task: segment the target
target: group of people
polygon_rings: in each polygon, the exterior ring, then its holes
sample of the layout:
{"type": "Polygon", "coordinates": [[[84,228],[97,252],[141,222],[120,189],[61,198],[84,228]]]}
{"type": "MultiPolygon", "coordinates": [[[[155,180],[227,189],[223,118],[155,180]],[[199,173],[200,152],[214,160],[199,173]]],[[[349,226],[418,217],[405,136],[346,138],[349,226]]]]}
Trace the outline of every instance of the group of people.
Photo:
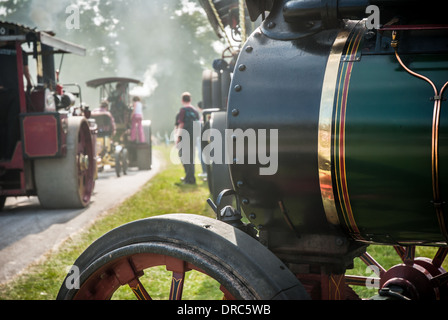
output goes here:
{"type": "MultiPolygon", "coordinates": [[[[146,141],[142,123],[143,119],[143,105],[140,98],[136,96],[132,100],[131,128],[130,137],[130,141],[134,142],[145,143],[146,141]]],[[[105,100],[101,103],[100,108],[93,111],[96,113],[108,114],[111,119],[111,124],[113,128],[112,130],[115,134],[115,117],[114,113],[109,111],[109,102],[105,100]]]]}
{"type": "MultiPolygon", "coordinates": [[[[189,150],[188,148],[189,154],[185,157],[182,156],[183,149],[179,150],[179,155],[182,161],[185,173],[185,177],[181,179],[180,184],[196,184],[195,171],[195,152],[197,140],[193,138],[194,125],[195,121],[200,121],[200,108],[199,110],[192,105],[192,98],[190,92],[184,92],[181,96],[181,108],[176,116],[175,129],[178,133],[182,130],[188,132],[190,138],[188,144],[189,150]]],[[[143,106],[139,97],[134,97],[133,100],[131,122],[131,129],[130,140],[142,143],[146,142],[142,124],[143,116],[143,106]]],[[[112,119],[115,117],[109,112],[109,103],[105,100],[98,111],[99,112],[108,112],[112,119]]],[[[182,134],[177,134],[177,139],[176,144],[180,144],[182,140],[182,134]]],[[[198,175],[202,176],[206,176],[205,166],[203,166],[203,172],[198,175]]],[[[199,151],[199,156],[201,159],[200,150],[200,146],[197,146],[199,151]]]]}
{"type": "MultiPolygon", "coordinates": [[[[3,70],[0,74],[0,96],[5,105],[0,108],[1,113],[0,138],[0,158],[7,156],[11,156],[14,143],[18,138],[10,138],[17,135],[18,126],[12,126],[7,123],[13,123],[18,117],[19,110],[18,99],[12,100],[17,97],[18,84],[16,68],[16,52],[14,47],[8,47],[4,43],[0,43],[0,59],[2,68],[11,67],[10,70],[3,70]],[[10,137],[8,142],[5,137],[10,137]],[[2,74],[8,76],[2,78],[2,74]]],[[[195,108],[192,104],[191,94],[185,91],[181,98],[182,107],[176,117],[176,121],[175,126],[177,130],[186,130],[192,138],[194,121],[200,121],[200,111],[195,108]]],[[[142,123],[143,119],[143,106],[140,98],[136,96],[132,100],[131,130],[130,135],[130,140],[141,143],[145,143],[146,141],[142,123]]],[[[196,184],[194,159],[195,153],[194,154],[196,139],[190,139],[189,157],[186,159],[182,155],[182,150],[180,150],[180,154],[185,172],[185,177],[181,179],[183,184],[196,184]]],[[[121,117],[122,113],[115,114],[109,107],[109,101],[103,101],[99,109],[93,111],[110,114],[113,128],[111,132],[115,132],[115,122],[114,118],[118,117],[117,121],[122,122],[121,117]]],[[[27,59],[24,59],[24,72],[29,84],[30,82],[27,59]]],[[[120,84],[117,84],[117,92],[120,92],[119,88],[120,84]]],[[[183,139],[179,136],[177,143],[183,139]]],[[[201,175],[207,174],[204,171],[201,175]]]]}

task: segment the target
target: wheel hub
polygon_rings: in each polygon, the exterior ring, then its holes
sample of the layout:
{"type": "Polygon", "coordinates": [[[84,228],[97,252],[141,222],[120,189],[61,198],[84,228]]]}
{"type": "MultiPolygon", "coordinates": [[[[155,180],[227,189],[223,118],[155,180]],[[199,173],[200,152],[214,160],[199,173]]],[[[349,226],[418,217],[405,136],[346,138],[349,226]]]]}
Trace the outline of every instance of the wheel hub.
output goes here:
{"type": "Polygon", "coordinates": [[[392,292],[401,294],[404,298],[408,298],[414,300],[436,300],[445,299],[447,296],[448,285],[438,286],[434,278],[446,273],[446,272],[443,268],[434,266],[431,260],[426,258],[416,258],[415,260],[402,264],[397,265],[388,270],[381,279],[380,287],[381,287],[380,291],[387,295],[392,292]]]}
{"type": "Polygon", "coordinates": [[[78,163],[79,161],[79,167],[81,171],[87,171],[89,168],[89,156],[87,155],[81,154],[80,153],[78,163]]]}

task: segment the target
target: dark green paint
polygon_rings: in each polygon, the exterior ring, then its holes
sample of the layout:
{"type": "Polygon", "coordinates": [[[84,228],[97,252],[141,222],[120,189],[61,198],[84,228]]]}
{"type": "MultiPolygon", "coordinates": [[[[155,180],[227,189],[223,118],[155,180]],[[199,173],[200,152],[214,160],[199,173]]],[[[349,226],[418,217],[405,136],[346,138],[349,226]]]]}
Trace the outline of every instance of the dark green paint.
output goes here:
{"type": "MultiPolygon", "coordinates": [[[[434,95],[433,89],[428,83],[409,74],[401,67],[393,55],[367,55],[362,57],[360,62],[354,62],[349,89],[346,119],[346,156],[347,182],[352,208],[357,225],[365,239],[370,241],[391,243],[408,241],[423,242],[436,242],[444,240],[440,231],[432,201],[431,158],[431,142],[432,122],[434,102],[430,100],[434,95]]],[[[414,71],[422,73],[436,83],[439,89],[448,79],[448,56],[434,55],[403,56],[404,62],[414,71]]],[[[447,197],[448,167],[448,112],[444,111],[441,117],[440,144],[440,175],[442,198],[447,197]]],[[[446,107],[447,102],[442,102],[442,109],[446,107]]]]}

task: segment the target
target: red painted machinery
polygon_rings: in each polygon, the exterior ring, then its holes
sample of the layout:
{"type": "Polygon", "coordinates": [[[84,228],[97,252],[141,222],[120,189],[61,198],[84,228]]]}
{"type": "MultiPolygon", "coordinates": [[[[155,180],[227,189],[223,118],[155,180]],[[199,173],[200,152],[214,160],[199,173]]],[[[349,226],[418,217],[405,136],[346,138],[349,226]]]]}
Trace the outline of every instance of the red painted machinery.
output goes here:
{"type": "Polygon", "coordinates": [[[88,122],[89,110],[81,105],[75,106],[77,95],[81,100],[81,91],[74,94],[64,90],[63,86],[58,81],[58,73],[55,69],[55,55],[70,53],[83,56],[86,52],[84,48],[57,38],[51,33],[38,31],[20,25],[4,22],[0,22],[0,134],[0,210],[4,205],[7,197],[28,196],[37,195],[42,206],[49,208],[82,208],[88,205],[94,187],[95,171],[94,143],[95,139],[95,125],[88,122]],[[36,84],[30,75],[30,70],[37,74],[36,84]]]}
{"type": "Polygon", "coordinates": [[[152,133],[150,120],[143,120],[142,124],[145,137],[145,142],[136,142],[130,141],[132,108],[131,85],[142,85],[141,81],[136,79],[121,77],[107,77],[90,80],[86,84],[89,88],[99,89],[99,101],[100,105],[107,101],[108,109],[107,111],[101,108],[92,110],[91,118],[94,119],[98,127],[96,148],[97,152],[97,168],[100,173],[106,166],[114,167],[118,178],[122,173],[125,175],[128,167],[138,167],[139,170],[150,170],[152,166],[152,143],[151,139],[152,133]]]}

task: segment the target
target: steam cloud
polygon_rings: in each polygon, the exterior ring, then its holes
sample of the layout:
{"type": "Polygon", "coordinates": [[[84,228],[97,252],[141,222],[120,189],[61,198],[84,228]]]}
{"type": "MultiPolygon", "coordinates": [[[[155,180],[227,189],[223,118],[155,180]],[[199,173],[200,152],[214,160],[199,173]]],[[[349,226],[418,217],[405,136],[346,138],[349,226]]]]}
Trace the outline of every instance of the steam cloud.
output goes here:
{"type": "Polygon", "coordinates": [[[130,94],[134,96],[138,96],[141,98],[146,98],[152,95],[152,94],[158,86],[158,83],[154,76],[157,71],[157,65],[150,65],[144,75],[144,81],[142,86],[137,86],[133,88],[130,92],[130,94]]]}
{"type": "Polygon", "coordinates": [[[41,30],[53,30],[57,27],[56,23],[57,17],[61,12],[65,12],[65,8],[70,5],[71,1],[65,0],[48,0],[44,1],[40,0],[41,1],[31,1],[30,13],[30,17],[33,23],[41,30]]]}
{"type": "MultiPolygon", "coordinates": [[[[201,100],[202,72],[204,67],[211,68],[211,62],[222,53],[217,53],[213,47],[216,37],[205,15],[201,15],[199,4],[196,0],[117,0],[111,1],[91,0],[6,0],[9,10],[1,10],[3,1],[0,0],[0,12],[7,12],[5,16],[0,16],[2,20],[19,23],[42,30],[53,30],[57,37],[81,45],[87,49],[87,56],[64,55],[60,79],[62,83],[77,83],[81,85],[83,102],[93,109],[98,107],[100,102],[99,90],[86,87],[86,82],[96,78],[109,77],[126,77],[140,80],[144,85],[131,88],[131,94],[140,96],[146,106],[144,118],[152,121],[154,132],[171,132],[175,117],[180,107],[180,93],[187,91],[191,92],[196,105],[201,100]],[[80,10],[80,29],[68,30],[65,23],[68,16],[65,9],[70,5],[77,5],[80,10]],[[21,2],[21,6],[14,7],[17,2],[21,2]]],[[[62,58],[59,54],[55,61],[57,69],[62,58]]]]}

